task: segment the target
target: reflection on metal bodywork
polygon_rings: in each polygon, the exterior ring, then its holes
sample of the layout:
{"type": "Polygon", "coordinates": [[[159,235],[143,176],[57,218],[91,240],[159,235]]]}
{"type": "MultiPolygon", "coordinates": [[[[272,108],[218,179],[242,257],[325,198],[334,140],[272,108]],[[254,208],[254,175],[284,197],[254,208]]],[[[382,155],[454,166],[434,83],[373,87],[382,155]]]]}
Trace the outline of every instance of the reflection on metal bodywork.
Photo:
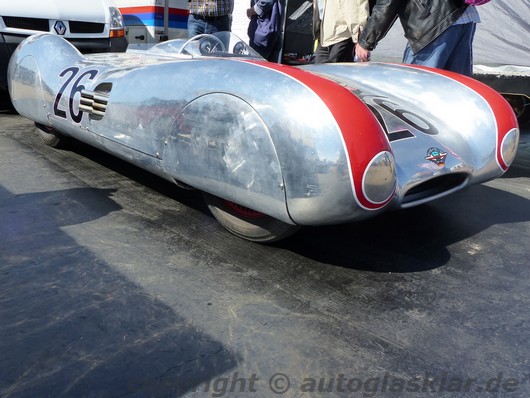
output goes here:
{"type": "Polygon", "coordinates": [[[354,221],[376,214],[386,209],[412,206],[441,197],[473,183],[479,183],[500,176],[515,157],[519,129],[510,107],[494,92],[474,85],[470,80],[428,69],[386,64],[330,64],[296,67],[267,63],[234,35],[224,33],[162,43],[147,51],[113,55],[99,54],[84,56],[62,38],[50,35],[37,35],[25,41],[13,56],[9,69],[11,97],[19,113],[62,134],[71,136],[114,154],[169,180],[198,189],[290,224],[317,225],[354,221]]]}

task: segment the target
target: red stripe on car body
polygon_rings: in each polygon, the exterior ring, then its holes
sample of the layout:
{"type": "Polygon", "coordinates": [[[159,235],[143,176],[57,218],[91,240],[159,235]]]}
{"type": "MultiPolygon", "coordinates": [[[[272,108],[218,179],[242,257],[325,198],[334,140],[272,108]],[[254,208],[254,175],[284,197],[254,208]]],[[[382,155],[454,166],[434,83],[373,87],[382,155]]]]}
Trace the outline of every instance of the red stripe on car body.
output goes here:
{"type": "Polygon", "coordinates": [[[323,102],[328,108],[336,121],[343,138],[349,160],[354,195],[359,204],[366,209],[375,210],[382,208],[391,200],[393,196],[382,203],[373,203],[365,197],[362,187],[362,181],[365,170],[374,157],[383,150],[393,153],[388,140],[377,119],[363,102],[346,88],[335,82],[301,69],[295,67],[268,62],[256,61],[246,61],[283,73],[303,84],[313,91],[323,102]]]}

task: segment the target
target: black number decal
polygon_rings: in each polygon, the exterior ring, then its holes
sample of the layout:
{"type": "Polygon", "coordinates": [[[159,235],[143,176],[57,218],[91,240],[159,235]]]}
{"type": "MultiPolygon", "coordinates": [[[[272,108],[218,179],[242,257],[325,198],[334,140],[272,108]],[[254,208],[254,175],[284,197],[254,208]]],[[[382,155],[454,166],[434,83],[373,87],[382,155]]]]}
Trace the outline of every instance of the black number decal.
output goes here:
{"type": "Polygon", "coordinates": [[[390,142],[415,137],[413,133],[408,130],[389,131],[388,126],[387,126],[381,113],[376,107],[370,104],[366,103],[367,107],[370,109],[377,119],[385,132],[390,142]]]}
{"type": "Polygon", "coordinates": [[[81,75],[76,81],[71,90],[69,100],[69,107],[70,115],[72,119],[75,123],[79,123],[82,118],[82,111],[79,109],[77,114],[75,114],[73,105],[74,97],[77,93],[81,93],[81,91],[85,89],[84,85],[80,84],[81,80],[86,76],[89,76],[89,80],[91,80],[97,75],[97,71],[93,70],[89,70],[81,75]]]}
{"type": "Polygon", "coordinates": [[[371,111],[379,122],[386,134],[390,142],[415,137],[414,133],[407,129],[402,129],[394,131],[390,131],[380,110],[369,102],[372,102],[396,117],[405,123],[422,133],[430,135],[438,135],[438,130],[431,122],[419,115],[401,108],[387,99],[386,97],[374,96],[365,94],[359,89],[347,87],[349,90],[360,98],[371,111]]]}
{"type": "Polygon", "coordinates": [[[53,110],[55,115],[61,118],[67,119],[68,114],[74,123],[80,123],[82,119],[83,113],[80,109],[75,113],[74,104],[74,97],[86,88],[81,82],[87,75],[89,80],[93,80],[99,72],[98,70],[89,70],[81,74],[77,79],[70,90],[68,102],[68,111],[59,108],[59,103],[63,95],[68,87],[79,72],[79,67],[70,67],[61,72],[59,76],[64,77],[68,74],[70,74],[60,89],[55,99],[53,110]]]}
{"type": "Polygon", "coordinates": [[[79,68],[75,67],[71,67],[63,71],[59,76],[64,77],[69,71],[71,74],[63,85],[60,89],[56,97],[54,104],[53,110],[55,115],[62,118],[66,119],[67,115],[65,110],[59,109],[59,102],[66,88],[74,77],[78,72],[79,68]]]}
{"type": "Polygon", "coordinates": [[[425,134],[432,135],[437,135],[438,131],[435,126],[426,119],[418,115],[406,110],[398,108],[400,107],[393,103],[382,98],[373,98],[373,102],[397,117],[404,122],[408,124],[419,131],[425,134]],[[417,123],[417,121],[423,124],[423,126],[417,123]],[[410,115],[413,119],[412,119],[406,115],[410,115]]]}

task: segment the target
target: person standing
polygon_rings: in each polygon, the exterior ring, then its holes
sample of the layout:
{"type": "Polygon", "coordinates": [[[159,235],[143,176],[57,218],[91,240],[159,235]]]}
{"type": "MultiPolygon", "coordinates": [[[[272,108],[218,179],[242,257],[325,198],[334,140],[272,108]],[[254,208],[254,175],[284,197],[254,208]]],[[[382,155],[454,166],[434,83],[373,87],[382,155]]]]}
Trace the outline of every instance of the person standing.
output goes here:
{"type": "Polygon", "coordinates": [[[354,62],[355,44],[358,40],[359,35],[368,18],[369,10],[369,4],[368,0],[313,0],[313,34],[316,41],[317,39],[317,47],[315,53],[315,63],[340,62],[354,62]]]}
{"type": "Polygon", "coordinates": [[[473,63],[472,46],[476,25],[480,20],[478,13],[474,6],[468,5],[462,0],[428,0],[423,2],[412,0],[377,0],[367,24],[356,46],[356,52],[360,61],[369,61],[369,54],[386,34],[398,17],[402,24],[407,42],[403,58],[404,63],[428,66],[452,71],[466,75],[471,77],[473,63]]]}
{"type": "Polygon", "coordinates": [[[188,33],[189,38],[205,33],[209,34],[221,31],[231,31],[231,17],[234,7],[234,0],[189,0],[188,33]]]}
{"type": "Polygon", "coordinates": [[[250,19],[247,31],[249,38],[249,45],[255,50],[264,58],[269,61],[274,61],[279,62],[279,53],[281,49],[281,35],[282,19],[284,7],[283,0],[251,0],[250,6],[247,10],[247,17],[250,19]]]}

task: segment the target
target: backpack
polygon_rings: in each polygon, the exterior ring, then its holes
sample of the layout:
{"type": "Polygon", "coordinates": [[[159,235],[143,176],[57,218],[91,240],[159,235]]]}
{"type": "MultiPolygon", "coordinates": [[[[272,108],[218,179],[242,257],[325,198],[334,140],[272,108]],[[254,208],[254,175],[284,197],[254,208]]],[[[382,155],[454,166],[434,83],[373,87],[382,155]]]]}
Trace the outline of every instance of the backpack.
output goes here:
{"type": "Polygon", "coordinates": [[[268,53],[273,47],[280,33],[282,21],[280,0],[275,0],[270,12],[262,17],[254,16],[250,20],[247,33],[248,33],[250,46],[260,52],[268,53]]]}

